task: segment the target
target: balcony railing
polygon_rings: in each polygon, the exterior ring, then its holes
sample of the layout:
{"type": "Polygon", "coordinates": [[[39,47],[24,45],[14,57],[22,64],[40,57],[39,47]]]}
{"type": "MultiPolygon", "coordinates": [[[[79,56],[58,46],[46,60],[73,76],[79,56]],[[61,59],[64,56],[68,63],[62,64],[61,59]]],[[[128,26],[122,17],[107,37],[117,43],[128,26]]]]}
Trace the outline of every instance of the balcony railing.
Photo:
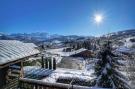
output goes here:
{"type": "Polygon", "coordinates": [[[68,84],[58,83],[50,83],[39,80],[32,79],[22,78],[20,79],[19,80],[19,88],[22,89],[95,89],[93,88],[88,87],[86,86],[81,86],[68,84]]]}

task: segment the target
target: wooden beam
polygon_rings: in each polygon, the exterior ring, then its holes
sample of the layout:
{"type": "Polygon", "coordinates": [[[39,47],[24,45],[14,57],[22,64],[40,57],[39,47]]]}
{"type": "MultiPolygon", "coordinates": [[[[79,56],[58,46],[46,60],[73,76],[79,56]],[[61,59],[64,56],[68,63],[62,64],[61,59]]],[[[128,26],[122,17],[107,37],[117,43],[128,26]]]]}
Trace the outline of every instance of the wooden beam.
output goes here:
{"type": "Polygon", "coordinates": [[[44,67],[44,56],[42,54],[41,58],[42,62],[41,65],[43,69],[44,67]]]}
{"type": "MultiPolygon", "coordinates": [[[[47,87],[51,88],[64,89],[70,89],[68,88],[72,89],[70,88],[77,89],[93,89],[91,88],[86,86],[72,85],[60,83],[53,83],[45,82],[41,80],[32,79],[22,78],[18,80],[20,81],[19,82],[23,84],[24,83],[25,84],[26,83],[31,85],[42,86],[43,88],[47,87]]],[[[20,86],[21,86],[21,85],[20,84],[20,86]]]]}
{"type": "Polygon", "coordinates": [[[20,77],[23,78],[24,76],[23,64],[23,61],[21,61],[21,68],[20,77]]]}

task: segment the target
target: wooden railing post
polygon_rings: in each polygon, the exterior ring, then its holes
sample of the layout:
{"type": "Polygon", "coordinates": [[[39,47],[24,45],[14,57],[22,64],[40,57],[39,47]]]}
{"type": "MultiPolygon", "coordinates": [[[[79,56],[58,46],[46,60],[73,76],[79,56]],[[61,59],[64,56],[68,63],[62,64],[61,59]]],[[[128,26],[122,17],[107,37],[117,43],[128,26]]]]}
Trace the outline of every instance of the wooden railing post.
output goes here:
{"type": "Polygon", "coordinates": [[[45,62],[45,68],[48,69],[48,59],[46,57],[45,62]]]}
{"type": "Polygon", "coordinates": [[[49,59],[49,69],[52,69],[52,59],[53,58],[49,59]]]}
{"type": "Polygon", "coordinates": [[[41,58],[42,62],[41,65],[42,63],[42,68],[44,68],[44,57],[43,54],[41,58]]]}
{"type": "MultiPolygon", "coordinates": [[[[44,82],[40,80],[31,79],[23,78],[19,80],[21,81],[21,82],[26,84],[30,84],[34,85],[34,88],[32,89],[39,89],[41,88],[40,87],[40,86],[44,87],[42,88],[41,89],[68,89],[68,88],[73,89],[90,89],[90,87],[83,86],[73,85],[66,84],[58,83],[52,83],[44,82]]],[[[27,89],[26,85],[25,87],[24,85],[25,89],[27,89]]],[[[22,89],[24,89],[23,87],[22,89]]],[[[92,89],[92,88],[91,87],[91,89],[92,89]]]]}
{"type": "Polygon", "coordinates": [[[56,70],[56,60],[57,59],[53,58],[53,70],[56,70]]]}
{"type": "Polygon", "coordinates": [[[23,64],[23,61],[21,61],[21,68],[20,77],[23,78],[24,76],[23,64]]]}

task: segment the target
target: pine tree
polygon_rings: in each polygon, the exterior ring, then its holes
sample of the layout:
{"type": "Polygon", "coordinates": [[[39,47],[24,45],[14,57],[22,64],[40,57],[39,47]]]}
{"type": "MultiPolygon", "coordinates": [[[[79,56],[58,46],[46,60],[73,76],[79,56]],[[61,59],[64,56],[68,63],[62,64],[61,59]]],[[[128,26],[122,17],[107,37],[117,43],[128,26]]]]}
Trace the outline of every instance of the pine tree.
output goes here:
{"type": "Polygon", "coordinates": [[[119,72],[117,68],[120,66],[122,66],[122,64],[117,61],[119,60],[117,60],[119,57],[115,55],[111,52],[111,49],[110,42],[107,42],[103,47],[101,51],[100,51],[98,56],[99,60],[96,62],[95,69],[95,73],[97,77],[96,80],[96,85],[94,86],[99,87],[107,88],[118,89],[131,89],[127,82],[126,83],[126,78],[119,72]]]}

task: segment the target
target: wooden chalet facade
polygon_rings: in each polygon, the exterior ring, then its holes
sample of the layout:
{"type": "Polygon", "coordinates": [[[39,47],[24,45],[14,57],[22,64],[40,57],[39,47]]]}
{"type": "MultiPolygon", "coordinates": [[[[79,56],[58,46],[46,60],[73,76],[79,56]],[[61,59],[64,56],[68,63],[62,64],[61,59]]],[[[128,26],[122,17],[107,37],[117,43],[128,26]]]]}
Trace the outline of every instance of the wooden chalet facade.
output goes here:
{"type": "Polygon", "coordinates": [[[0,40],[0,89],[5,87],[7,84],[11,83],[11,81],[15,79],[20,79],[18,78],[23,77],[23,62],[26,60],[28,60],[28,58],[34,55],[36,55],[40,53],[35,47],[37,47],[34,44],[30,43],[26,44],[28,43],[19,42],[21,41],[11,40],[0,40]]]}

